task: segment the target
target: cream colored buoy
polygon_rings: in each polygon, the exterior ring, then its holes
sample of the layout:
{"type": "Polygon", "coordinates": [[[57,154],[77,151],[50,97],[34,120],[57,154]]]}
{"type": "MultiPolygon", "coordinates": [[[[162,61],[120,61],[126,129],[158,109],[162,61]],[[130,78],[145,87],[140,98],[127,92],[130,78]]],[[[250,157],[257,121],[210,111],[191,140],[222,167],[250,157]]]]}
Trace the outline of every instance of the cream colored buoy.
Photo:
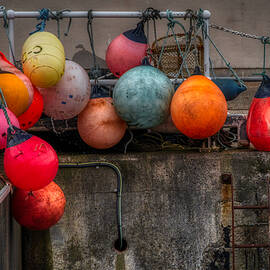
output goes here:
{"type": "Polygon", "coordinates": [[[43,97],[44,103],[44,114],[56,120],[63,120],[72,118],[79,114],[83,110],[87,104],[89,100],[91,92],[91,87],[88,75],[86,71],[78,64],[72,61],[66,60],[66,66],[64,75],[61,79],[55,86],[48,88],[38,88],[43,97]]]}
{"type": "Polygon", "coordinates": [[[22,53],[22,58],[23,70],[26,75],[36,87],[50,87],[56,84],[60,80],[64,73],[65,67],[65,55],[64,48],[60,40],[56,36],[51,33],[47,32],[37,32],[28,37],[23,46],[22,53]]]}

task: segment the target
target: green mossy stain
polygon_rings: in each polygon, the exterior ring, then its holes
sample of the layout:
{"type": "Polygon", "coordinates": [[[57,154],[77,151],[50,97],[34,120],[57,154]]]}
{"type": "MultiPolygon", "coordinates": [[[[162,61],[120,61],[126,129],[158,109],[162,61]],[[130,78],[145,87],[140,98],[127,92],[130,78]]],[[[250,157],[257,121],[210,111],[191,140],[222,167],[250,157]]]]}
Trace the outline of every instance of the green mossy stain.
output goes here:
{"type": "Polygon", "coordinates": [[[77,241],[73,238],[72,238],[68,244],[67,253],[67,260],[69,264],[69,269],[73,270],[72,269],[74,268],[72,268],[76,262],[84,260],[83,259],[83,257],[81,253],[80,247],[77,241]]]}
{"type": "Polygon", "coordinates": [[[116,270],[125,270],[125,257],[124,253],[121,253],[117,254],[116,260],[116,264],[115,264],[116,266],[116,270]]]}

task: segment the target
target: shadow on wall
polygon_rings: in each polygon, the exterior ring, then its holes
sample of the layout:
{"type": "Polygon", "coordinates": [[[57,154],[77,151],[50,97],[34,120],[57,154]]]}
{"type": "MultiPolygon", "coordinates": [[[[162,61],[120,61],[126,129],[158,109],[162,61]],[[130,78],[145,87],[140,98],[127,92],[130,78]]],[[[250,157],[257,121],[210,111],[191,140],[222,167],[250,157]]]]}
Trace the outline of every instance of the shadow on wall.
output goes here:
{"type": "MultiPolygon", "coordinates": [[[[81,49],[73,55],[72,60],[73,61],[79,64],[85,69],[89,69],[94,66],[94,62],[93,55],[87,50],[86,50],[82,44],[78,44],[75,48],[77,49],[81,49]]],[[[102,69],[107,69],[106,61],[103,59],[97,56],[96,57],[97,65],[102,69]]]]}

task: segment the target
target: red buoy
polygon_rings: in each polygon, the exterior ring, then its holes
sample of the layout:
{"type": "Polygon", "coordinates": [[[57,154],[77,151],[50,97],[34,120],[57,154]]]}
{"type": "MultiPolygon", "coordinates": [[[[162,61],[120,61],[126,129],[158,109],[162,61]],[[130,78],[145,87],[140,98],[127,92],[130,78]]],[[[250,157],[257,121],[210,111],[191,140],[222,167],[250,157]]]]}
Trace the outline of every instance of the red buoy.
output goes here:
{"type": "Polygon", "coordinates": [[[120,77],[124,73],[130,69],[137,66],[141,65],[143,59],[146,55],[147,49],[147,39],[144,32],[144,26],[143,22],[139,22],[136,29],[129,30],[123,33],[118,36],[110,43],[106,52],[106,61],[107,65],[110,70],[116,77],[120,77]]]}
{"type": "Polygon", "coordinates": [[[18,188],[26,190],[37,190],[42,188],[49,184],[56,176],[58,168],[58,158],[56,153],[50,144],[36,136],[31,135],[23,130],[13,127],[15,131],[14,133],[10,128],[8,129],[7,144],[4,155],[4,170],[11,183],[18,188]]]}
{"type": "Polygon", "coordinates": [[[30,106],[28,109],[26,109],[28,110],[18,117],[19,122],[22,130],[26,130],[32,127],[40,118],[42,114],[43,108],[43,98],[42,96],[36,88],[34,88],[34,95],[33,100],[30,106]]]}
{"type": "Polygon", "coordinates": [[[264,74],[263,80],[252,101],[249,111],[246,128],[248,137],[250,141],[254,146],[257,149],[261,151],[270,151],[270,78],[264,74]]]}
{"type": "Polygon", "coordinates": [[[44,188],[31,192],[19,189],[16,189],[13,195],[12,200],[12,212],[14,217],[19,224],[29,229],[34,230],[44,230],[49,228],[57,223],[61,218],[64,212],[66,201],[64,194],[60,187],[56,183],[52,182],[44,188]]]}

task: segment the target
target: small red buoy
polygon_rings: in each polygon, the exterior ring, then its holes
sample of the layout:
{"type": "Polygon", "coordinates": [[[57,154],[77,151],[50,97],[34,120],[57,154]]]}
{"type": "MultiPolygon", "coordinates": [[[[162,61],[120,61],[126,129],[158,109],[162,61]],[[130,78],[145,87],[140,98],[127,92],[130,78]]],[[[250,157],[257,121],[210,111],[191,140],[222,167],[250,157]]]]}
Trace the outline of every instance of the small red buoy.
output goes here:
{"type": "Polygon", "coordinates": [[[107,65],[110,70],[116,77],[120,77],[124,73],[130,69],[135,67],[141,65],[143,59],[146,55],[148,45],[147,44],[147,39],[144,32],[144,23],[140,21],[135,29],[130,30],[123,33],[118,36],[110,43],[106,52],[106,61],[107,65]]]}
{"type": "Polygon", "coordinates": [[[33,100],[29,108],[21,115],[18,118],[20,125],[20,126],[22,130],[26,130],[32,127],[40,118],[42,114],[43,108],[43,98],[42,96],[36,88],[34,88],[34,95],[33,100]]]}
{"type": "Polygon", "coordinates": [[[19,224],[29,229],[34,230],[45,230],[56,224],[61,218],[64,212],[66,201],[64,194],[60,187],[56,183],[52,182],[44,188],[31,192],[19,189],[15,189],[12,199],[12,212],[15,219],[19,224]]]}
{"type": "Polygon", "coordinates": [[[58,158],[56,153],[50,144],[36,136],[31,135],[23,130],[13,127],[14,131],[10,128],[8,128],[7,145],[4,155],[4,170],[11,183],[18,188],[26,190],[38,190],[49,184],[56,176],[58,168],[58,158]]]}
{"type": "Polygon", "coordinates": [[[257,150],[264,151],[270,151],[270,79],[267,75],[263,75],[263,80],[261,84],[254,97],[249,110],[246,128],[248,137],[250,141],[254,146],[257,150]]]}

